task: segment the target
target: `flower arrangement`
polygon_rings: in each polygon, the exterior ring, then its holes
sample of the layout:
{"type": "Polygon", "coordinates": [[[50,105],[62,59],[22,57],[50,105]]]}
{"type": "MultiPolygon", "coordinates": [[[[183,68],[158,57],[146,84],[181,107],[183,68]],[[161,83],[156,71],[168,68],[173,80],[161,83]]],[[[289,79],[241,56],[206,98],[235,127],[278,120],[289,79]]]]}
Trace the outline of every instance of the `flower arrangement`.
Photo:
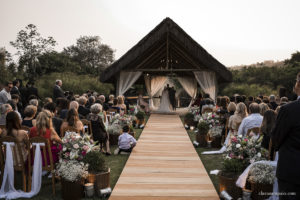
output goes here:
{"type": "Polygon", "coordinates": [[[205,134],[206,135],[208,133],[209,129],[209,125],[206,121],[202,121],[198,123],[198,133],[201,134],[205,134]]]}
{"type": "Polygon", "coordinates": [[[84,162],[79,162],[75,160],[63,160],[59,162],[57,166],[56,174],[66,180],[71,182],[75,182],[87,177],[88,175],[88,165],[83,163],[84,162]]]}
{"type": "Polygon", "coordinates": [[[268,158],[268,153],[265,149],[261,147],[260,142],[260,140],[257,140],[253,138],[249,138],[247,137],[243,138],[242,135],[238,135],[240,136],[235,136],[231,137],[231,142],[227,149],[226,154],[225,160],[230,160],[232,159],[237,160],[242,163],[244,167],[248,166],[249,164],[260,160],[264,160],[268,158]]]}
{"type": "Polygon", "coordinates": [[[108,167],[104,158],[103,154],[99,151],[89,151],[85,157],[84,156],[83,162],[86,164],[88,164],[88,171],[93,173],[106,172],[108,171],[108,167]]]}
{"type": "Polygon", "coordinates": [[[275,179],[275,172],[273,166],[270,165],[265,163],[257,163],[253,165],[254,166],[250,169],[249,176],[249,180],[256,183],[269,184],[273,184],[275,179]]]}
{"type": "Polygon", "coordinates": [[[56,172],[57,175],[68,181],[75,182],[82,179],[87,177],[88,173],[88,165],[83,163],[83,160],[87,153],[98,150],[94,143],[88,135],[81,136],[74,132],[67,132],[62,140],[63,142],[63,148],[60,153],[60,157],[59,162],[57,165],[56,172]]]}
{"type": "Polygon", "coordinates": [[[211,138],[221,136],[223,127],[223,125],[221,124],[219,115],[209,112],[211,113],[205,113],[200,117],[199,122],[200,123],[204,122],[208,124],[209,128],[210,129],[208,133],[211,138]]]}
{"type": "Polygon", "coordinates": [[[62,139],[63,143],[63,148],[60,154],[61,154],[61,159],[68,160],[73,160],[82,161],[83,157],[94,148],[95,144],[94,143],[88,135],[85,135],[82,137],[76,133],[74,132],[67,132],[64,138],[62,139]]]}
{"type": "Polygon", "coordinates": [[[115,123],[111,124],[111,125],[107,127],[107,131],[109,134],[116,135],[120,135],[122,127],[117,123],[115,123]]]}
{"type": "Polygon", "coordinates": [[[122,116],[118,114],[116,114],[112,119],[112,124],[119,124],[122,128],[125,125],[131,125],[133,120],[137,117],[129,115],[124,115],[122,116]]]}

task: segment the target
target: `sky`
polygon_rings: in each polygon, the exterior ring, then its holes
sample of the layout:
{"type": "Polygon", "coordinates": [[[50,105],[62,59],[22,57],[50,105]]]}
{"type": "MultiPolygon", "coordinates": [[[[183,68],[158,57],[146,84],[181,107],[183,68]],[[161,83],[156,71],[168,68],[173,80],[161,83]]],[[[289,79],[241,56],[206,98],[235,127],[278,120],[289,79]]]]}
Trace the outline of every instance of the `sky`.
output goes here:
{"type": "Polygon", "coordinates": [[[38,30],[43,37],[53,36],[58,44],[54,50],[61,51],[65,47],[75,44],[77,39],[81,36],[100,36],[103,43],[110,45],[115,51],[115,60],[120,57],[139,41],[164,19],[168,16],[179,25],[189,35],[213,56],[227,67],[231,66],[256,63],[268,60],[283,60],[289,58],[292,53],[300,50],[300,28],[299,24],[300,16],[300,0],[150,0],[31,0],[0,0],[0,47],[5,47],[11,54],[17,51],[8,43],[15,40],[18,32],[31,23],[37,26],[38,30]]]}

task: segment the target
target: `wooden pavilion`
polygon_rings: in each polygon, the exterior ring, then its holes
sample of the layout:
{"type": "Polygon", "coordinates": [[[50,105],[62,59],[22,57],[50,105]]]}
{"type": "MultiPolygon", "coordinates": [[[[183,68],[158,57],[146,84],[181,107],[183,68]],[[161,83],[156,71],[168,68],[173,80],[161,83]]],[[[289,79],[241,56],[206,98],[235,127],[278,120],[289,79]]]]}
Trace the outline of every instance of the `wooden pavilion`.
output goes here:
{"type": "MultiPolygon", "coordinates": [[[[171,75],[185,77],[194,77],[194,72],[201,71],[207,71],[214,72],[217,84],[232,82],[232,74],[227,68],[212,56],[201,46],[194,40],[179,26],[170,18],[165,18],[163,21],[119,59],[110,66],[101,74],[100,81],[108,83],[114,83],[117,89],[120,78],[120,72],[142,72],[143,75],[152,76],[169,76],[171,75]]],[[[140,76],[135,81],[143,84],[144,80],[144,76],[140,76]]]]}

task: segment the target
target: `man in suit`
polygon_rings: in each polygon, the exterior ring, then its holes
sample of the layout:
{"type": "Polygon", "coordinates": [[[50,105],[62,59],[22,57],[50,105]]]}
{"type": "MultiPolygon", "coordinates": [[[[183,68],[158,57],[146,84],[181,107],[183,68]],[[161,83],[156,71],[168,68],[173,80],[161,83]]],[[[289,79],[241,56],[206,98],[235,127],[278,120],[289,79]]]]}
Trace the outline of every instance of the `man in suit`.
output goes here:
{"type": "Polygon", "coordinates": [[[89,109],[85,107],[85,105],[87,101],[87,99],[83,96],[81,96],[78,101],[79,105],[78,112],[80,114],[86,118],[87,116],[90,112],[90,111],[89,109]]]}
{"type": "Polygon", "coordinates": [[[53,96],[54,100],[55,100],[60,97],[63,98],[65,98],[64,92],[61,88],[62,84],[62,81],[60,80],[56,80],[56,81],[53,91],[53,96]]]}
{"type": "Polygon", "coordinates": [[[297,81],[295,86],[294,91],[298,96],[298,100],[286,104],[281,107],[278,115],[276,121],[276,125],[274,129],[271,134],[272,142],[274,145],[275,151],[279,151],[279,157],[277,167],[276,176],[278,180],[279,191],[282,195],[280,196],[280,200],[286,200],[284,199],[293,200],[300,199],[300,134],[300,122],[299,118],[300,114],[300,73],[298,73],[297,81]]]}
{"type": "Polygon", "coordinates": [[[176,110],[176,101],[175,97],[176,89],[175,91],[174,87],[171,87],[169,90],[169,96],[170,102],[172,106],[173,110],[176,110]]]}
{"type": "Polygon", "coordinates": [[[38,89],[33,85],[35,84],[33,80],[32,80],[28,82],[28,90],[27,88],[28,99],[26,100],[29,100],[30,96],[34,95],[35,96],[39,99],[41,99],[38,94],[38,89]]]}
{"type": "Polygon", "coordinates": [[[19,80],[14,80],[13,83],[13,88],[12,88],[10,93],[12,94],[10,95],[17,94],[19,97],[20,95],[20,93],[19,88],[20,84],[19,80]]]}

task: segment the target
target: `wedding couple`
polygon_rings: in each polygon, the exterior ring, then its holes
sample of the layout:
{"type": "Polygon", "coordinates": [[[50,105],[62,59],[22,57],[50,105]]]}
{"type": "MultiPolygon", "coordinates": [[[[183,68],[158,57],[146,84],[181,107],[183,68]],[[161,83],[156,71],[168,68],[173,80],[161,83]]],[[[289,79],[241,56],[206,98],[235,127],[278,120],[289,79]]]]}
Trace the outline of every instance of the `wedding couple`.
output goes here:
{"type": "Polygon", "coordinates": [[[175,97],[176,91],[173,86],[171,89],[169,86],[169,84],[167,84],[167,87],[163,90],[162,95],[160,101],[160,106],[158,110],[156,111],[166,113],[175,111],[176,109],[176,102],[175,97]]]}

